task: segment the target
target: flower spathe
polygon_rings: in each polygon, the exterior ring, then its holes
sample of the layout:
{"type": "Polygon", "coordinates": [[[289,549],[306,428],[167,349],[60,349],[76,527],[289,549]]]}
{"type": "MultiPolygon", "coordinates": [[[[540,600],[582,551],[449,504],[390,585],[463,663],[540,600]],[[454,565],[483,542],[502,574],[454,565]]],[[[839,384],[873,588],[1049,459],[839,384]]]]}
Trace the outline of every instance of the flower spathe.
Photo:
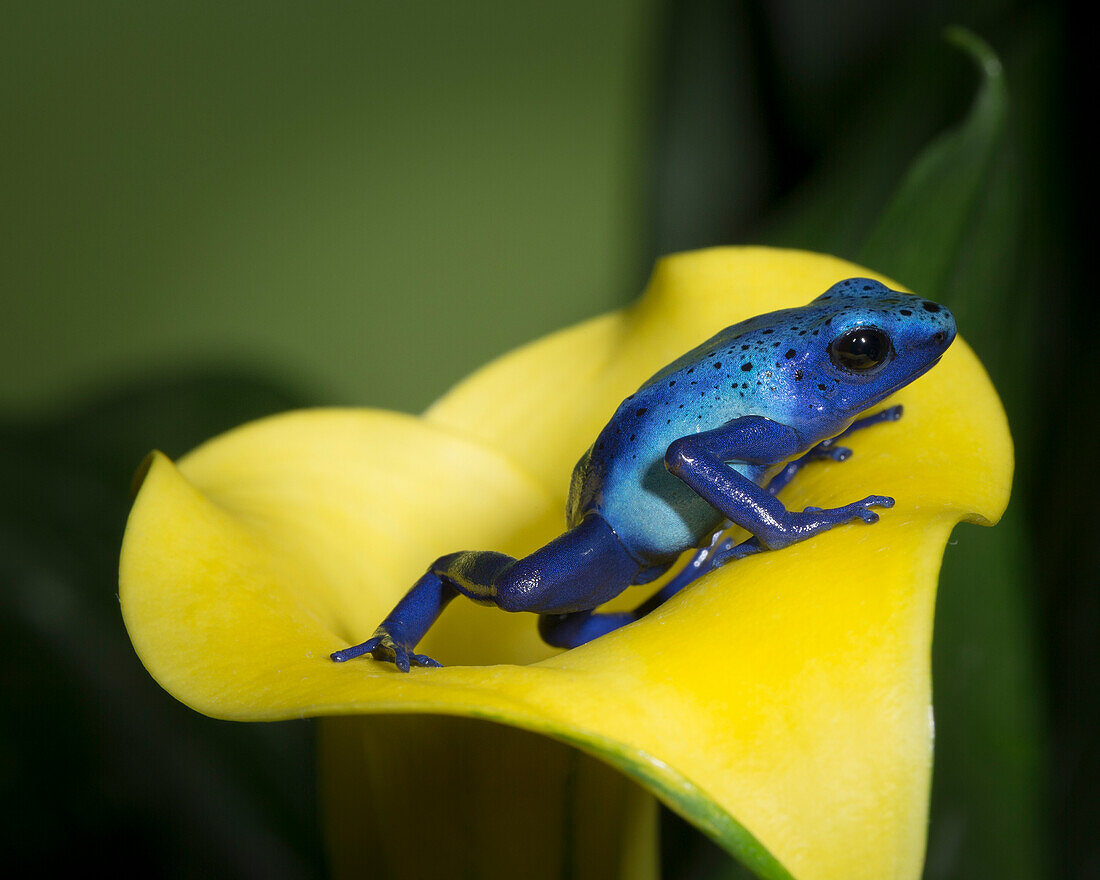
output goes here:
{"type": "Polygon", "coordinates": [[[993,523],[1007,504],[1013,453],[1003,410],[987,375],[966,343],[958,338],[938,366],[887,402],[905,405],[904,419],[852,435],[852,460],[808,466],[781,496],[789,508],[839,505],[872,493],[892,494],[898,503],[874,525],[848,524],[783,550],[737,561],[704,577],[640,622],[560,654],[538,642],[533,615],[503,613],[458,599],[425,638],[422,649],[447,665],[403,674],[370,660],[334,665],[327,654],[366,637],[434,557],[459,549],[492,549],[521,556],[560,533],[570,469],[623,398],[663,365],[723,327],[762,312],[803,304],[841,278],[875,274],[833,257],[763,248],[721,248],[664,258],[639,303],[519,349],[469,377],[420,417],[370,410],[315,409],[268,418],[217,437],[174,464],[159,453],[152,458],[127,526],[119,569],[124,619],[138,654],[158,682],[188,706],[220,718],[267,720],[306,716],[425,712],[491,719],[572,743],[620,768],[767,876],[817,880],[916,880],[922,869],[932,751],[930,652],[935,586],[944,545],[958,520],[993,523]]]}

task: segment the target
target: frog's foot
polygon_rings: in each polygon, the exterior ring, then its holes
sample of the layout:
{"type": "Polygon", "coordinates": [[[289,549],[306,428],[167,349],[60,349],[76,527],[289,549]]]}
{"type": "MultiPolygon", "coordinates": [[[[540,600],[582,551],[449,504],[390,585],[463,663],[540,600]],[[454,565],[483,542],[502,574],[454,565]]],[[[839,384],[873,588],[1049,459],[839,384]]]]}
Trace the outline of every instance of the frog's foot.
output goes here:
{"type": "Polygon", "coordinates": [[[766,491],[773,496],[777,495],[794,477],[807,464],[814,461],[831,460],[837,462],[844,462],[852,456],[852,450],[847,447],[834,445],[834,440],[828,440],[820,443],[798,458],[786,464],[771,480],[766,487],[766,491]]]}
{"type": "Polygon", "coordinates": [[[717,568],[726,564],[731,561],[737,560],[761,552],[765,549],[756,537],[752,537],[736,545],[731,538],[726,538],[711,550],[711,568],[717,568]]]}
{"type": "Polygon", "coordinates": [[[826,442],[832,442],[866,428],[883,422],[900,420],[903,414],[903,405],[898,404],[857,419],[844,431],[839,435],[826,442]]]}
{"type": "Polygon", "coordinates": [[[884,409],[866,418],[871,421],[872,424],[883,421],[897,421],[903,416],[903,405],[899,404],[884,409]]]}
{"type": "Polygon", "coordinates": [[[767,547],[755,536],[738,544],[728,537],[712,544],[709,549],[708,570],[722,566],[731,561],[741,559],[768,549],[778,549],[806,538],[837,525],[857,520],[870,524],[877,522],[880,517],[871,507],[894,507],[895,500],[888,496],[869,496],[859,501],[839,508],[827,509],[809,506],[800,513],[792,511],[789,515],[791,521],[788,533],[774,544],[770,541],[767,547]],[[793,539],[789,538],[792,533],[796,535],[793,539]]]}
{"type": "Polygon", "coordinates": [[[777,549],[805,539],[838,525],[858,520],[870,524],[878,521],[880,515],[870,508],[876,507],[889,508],[895,505],[894,499],[888,496],[871,495],[861,500],[838,508],[825,509],[814,507],[807,507],[801,512],[792,512],[788,514],[789,520],[780,536],[767,536],[766,545],[771,549],[777,549]]]}
{"type": "Polygon", "coordinates": [[[847,447],[833,445],[833,441],[824,441],[811,449],[803,458],[804,461],[808,461],[831,460],[837,462],[843,462],[849,459],[852,455],[852,450],[847,447]]]}
{"type": "Polygon", "coordinates": [[[335,662],[345,662],[369,653],[376,660],[394,663],[397,669],[405,673],[409,672],[412,665],[423,667],[441,667],[440,663],[427,655],[414,653],[410,647],[394,639],[392,635],[380,628],[373,637],[360,644],[332,653],[329,658],[335,662]]]}
{"type": "Polygon", "coordinates": [[[786,464],[784,468],[775,475],[766,487],[766,491],[773,496],[777,495],[806,464],[816,461],[830,460],[836,462],[846,462],[853,454],[851,449],[837,444],[839,440],[855,432],[880,423],[899,420],[903,413],[903,405],[895,405],[855,421],[843,432],[837,436],[819,443],[797,459],[786,464]]]}

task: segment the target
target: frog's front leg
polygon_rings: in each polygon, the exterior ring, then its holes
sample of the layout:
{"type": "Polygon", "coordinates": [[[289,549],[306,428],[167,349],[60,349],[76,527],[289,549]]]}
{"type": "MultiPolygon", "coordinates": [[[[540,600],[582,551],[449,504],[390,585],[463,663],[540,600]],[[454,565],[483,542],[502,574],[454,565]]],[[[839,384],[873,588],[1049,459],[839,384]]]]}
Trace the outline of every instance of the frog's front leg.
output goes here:
{"type": "MultiPolygon", "coordinates": [[[[699,577],[728,562],[754,554],[766,549],[756,537],[738,543],[724,534],[733,523],[726,521],[712,536],[706,546],[696,551],[686,565],[655,594],[631,611],[609,613],[585,611],[568,614],[542,615],[539,622],[539,633],[548,644],[563,648],[576,647],[643,617],[699,577]]],[[[901,417],[902,407],[897,405],[857,420],[839,435],[817,445],[785,466],[767,485],[765,491],[772,496],[776,495],[804,465],[812,461],[824,460],[845,461],[851,456],[851,450],[837,445],[837,441],[857,431],[885,421],[895,421],[901,417]]],[[[786,442],[780,439],[779,448],[786,442]]],[[[655,574],[664,569],[654,569],[655,574]]],[[[635,583],[644,582],[636,578],[635,583]]]]}
{"type": "Polygon", "coordinates": [[[375,659],[393,662],[404,673],[412,666],[439,666],[434,659],[412,651],[449,602],[460,593],[482,604],[494,605],[506,611],[526,611],[558,615],[588,610],[616,596],[632,582],[643,567],[626,552],[615,533],[599,515],[589,515],[581,524],[528,556],[518,559],[499,553],[483,551],[453,553],[438,559],[405,595],[366,642],[331,654],[332,661],[341,662],[370,653],[375,659]]]}
{"type": "Polygon", "coordinates": [[[666,467],[733,523],[749,531],[766,549],[779,549],[840,524],[858,519],[870,523],[877,521],[878,515],[869,508],[893,506],[893,499],[885,496],[871,496],[840,508],[828,509],[809,508],[801,512],[788,511],[778,499],[727,464],[733,461],[766,466],[791,457],[799,453],[800,441],[793,428],[758,416],[739,418],[717,429],[680,438],[670,445],[665,456],[666,467]]]}

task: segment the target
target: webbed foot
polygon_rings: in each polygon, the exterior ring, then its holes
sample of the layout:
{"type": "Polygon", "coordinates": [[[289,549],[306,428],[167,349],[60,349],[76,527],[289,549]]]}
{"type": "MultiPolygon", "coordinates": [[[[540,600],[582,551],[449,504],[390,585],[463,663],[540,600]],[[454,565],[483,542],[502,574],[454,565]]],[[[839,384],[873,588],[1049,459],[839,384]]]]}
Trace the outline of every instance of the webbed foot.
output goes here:
{"type": "Polygon", "coordinates": [[[427,655],[414,653],[409,646],[398,641],[385,629],[379,627],[374,636],[363,643],[332,653],[329,658],[335,662],[345,662],[369,653],[376,660],[393,663],[399,671],[407,673],[413,665],[421,667],[442,667],[440,663],[427,655]]]}
{"type": "Polygon", "coordinates": [[[868,416],[856,420],[841,434],[818,444],[809,451],[805,457],[809,460],[816,460],[829,459],[839,462],[845,461],[852,456],[852,449],[836,445],[839,440],[865,428],[884,422],[900,420],[903,413],[903,406],[899,404],[887,408],[868,416]]]}

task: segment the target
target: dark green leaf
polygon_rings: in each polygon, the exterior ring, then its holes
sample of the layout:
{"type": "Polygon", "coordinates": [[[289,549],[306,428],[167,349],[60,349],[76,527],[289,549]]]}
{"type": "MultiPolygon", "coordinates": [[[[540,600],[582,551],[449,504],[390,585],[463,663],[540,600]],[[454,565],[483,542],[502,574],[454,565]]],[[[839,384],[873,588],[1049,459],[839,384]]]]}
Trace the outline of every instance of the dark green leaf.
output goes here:
{"type": "Polygon", "coordinates": [[[939,295],[975,209],[977,199],[988,179],[988,170],[994,153],[1001,140],[1007,106],[1007,96],[1001,62],[984,41],[962,28],[949,29],[948,38],[971,55],[981,70],[982,82],[970,113],[962,125],[938,138],[915,160],[859,252],[859,262],[883,272],[930,298],[939,295]]]}
{"type": "Polygon", "coordinates": [[[299,397],[266,383],[231,373],[213,372],[143,383],[93,400],[69,414],[48,420],[0,424],[0,669],[5,695],[19,710],[4,713],[0,725],[5,789],[15,801],[0,833],[0,842],[8,869],[57,877],[102,868],[148,877],[275,877],[298,880],[322,875],[312,770],[312,734],[305,722],[276,725],[235,725],[198,716],[163,692],[141,667],[123,627],[116,594],[118,549],[129,504],[129,479],[140,460],[154,445],[175,455],[240,422],[302,403],[299,397]]]}

